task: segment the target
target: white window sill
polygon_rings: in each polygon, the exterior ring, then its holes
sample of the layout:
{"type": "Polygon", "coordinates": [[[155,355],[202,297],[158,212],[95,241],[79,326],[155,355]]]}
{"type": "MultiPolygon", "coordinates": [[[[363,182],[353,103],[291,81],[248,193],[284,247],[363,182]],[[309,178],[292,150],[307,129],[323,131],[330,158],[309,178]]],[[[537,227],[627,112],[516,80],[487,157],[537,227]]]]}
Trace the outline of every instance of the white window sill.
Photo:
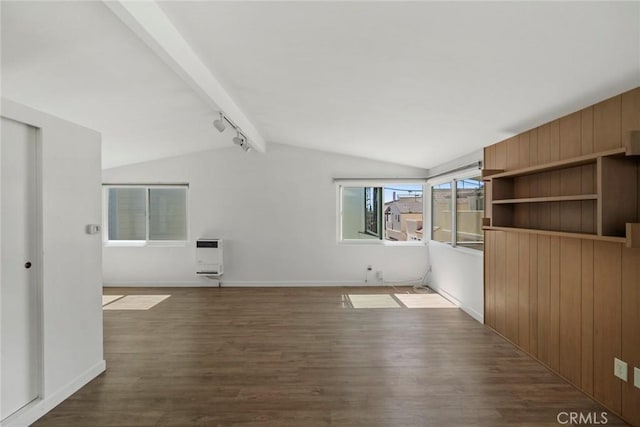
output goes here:
{"type": "Polygon", "coordinates": [[[187,247],[187,241],[104,241],[103,243],[104,247],[187,247]]]}
{"type": "Polygon", "coordinates": [[[439,246],[446,247],[452,250],[455,250],[460,252],[478,256],[484,256],[484,251],[482,250],[471,249],[466,247],[458,246],[454,247],[450,244],[432,240],[429,241],[430,246],[431,244],[439,246]]]}
{"type": "Polygon", "coordinates": [[[375,239],[368,240],[364,239],[362,240],[355,239],[351,240],[342,240],[338,241],[338,245],[349,245],[364,246],[375,245],[379,246],[404,247],[423,247],[427,245],[427,243],[422,241],[388,241],[375,239]]]}

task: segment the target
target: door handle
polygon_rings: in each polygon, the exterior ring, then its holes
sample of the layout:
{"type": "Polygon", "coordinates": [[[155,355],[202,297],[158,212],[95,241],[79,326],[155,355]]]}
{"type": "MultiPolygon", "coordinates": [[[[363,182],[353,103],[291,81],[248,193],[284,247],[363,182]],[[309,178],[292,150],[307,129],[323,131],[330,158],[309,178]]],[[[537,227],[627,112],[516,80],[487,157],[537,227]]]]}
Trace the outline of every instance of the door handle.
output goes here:
{"type": "Polygon", "coordinates": [[[24,267],[27,269],[31,268],[32,264],[32,263],[28,261],[28,262],[25,263],[24,267]]]}

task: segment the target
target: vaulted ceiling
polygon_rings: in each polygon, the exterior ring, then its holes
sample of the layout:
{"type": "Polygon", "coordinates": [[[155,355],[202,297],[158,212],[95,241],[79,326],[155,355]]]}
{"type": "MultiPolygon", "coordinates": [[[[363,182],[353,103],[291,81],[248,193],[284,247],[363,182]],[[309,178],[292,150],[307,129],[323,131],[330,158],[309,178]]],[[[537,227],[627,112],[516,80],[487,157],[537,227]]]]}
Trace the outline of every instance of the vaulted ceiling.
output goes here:
{"type": "Polygon", "coordinates": [[[103,167],[109,167],[232,145],[230,131],[221,134],[211,125],[221,107],[262,146],[262,141],[286,144],[429,168],[613,95],[640,85],[640,2],[261,2],[165,1],[152,4],[153,24],[140,31],[140,16],[129,21],[116,11],[131,3],[71,2],[2,2],[2,96],[103,132],[103,167]],[[165,26],[154,27],[160,17],[165,26]]]}

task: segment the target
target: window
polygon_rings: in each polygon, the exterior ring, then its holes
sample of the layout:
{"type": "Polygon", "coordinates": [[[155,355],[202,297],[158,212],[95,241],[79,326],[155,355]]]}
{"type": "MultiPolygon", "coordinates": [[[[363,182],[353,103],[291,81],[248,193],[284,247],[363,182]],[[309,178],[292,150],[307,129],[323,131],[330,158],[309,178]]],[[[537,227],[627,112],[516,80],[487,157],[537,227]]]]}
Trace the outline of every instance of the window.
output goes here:
{"type": "Polygon", "coordinates": [[[339,240],[344,241],[423,241],[423,184],[395,184],[370,186],[345,184],[339,186],[340,200],[340,225],[339,240]]]}
{"type": "Polygon", "coordinates": [[[472,174],[462,175],[431,186],[431,199],[432,221],[431,239],[435,241],[478,250],[483,250],[483,241],[482,218],[484,210],[484,182],[476,171],[472,174]]]}
{"type": "Polygon", "coordinates": [[[108,241],[161,242],[183,241],[187,240],[187,185],[157,186],[144,186],[132,185],[130,186],[105,186],[106,202],[106,237],[108,241]]]}

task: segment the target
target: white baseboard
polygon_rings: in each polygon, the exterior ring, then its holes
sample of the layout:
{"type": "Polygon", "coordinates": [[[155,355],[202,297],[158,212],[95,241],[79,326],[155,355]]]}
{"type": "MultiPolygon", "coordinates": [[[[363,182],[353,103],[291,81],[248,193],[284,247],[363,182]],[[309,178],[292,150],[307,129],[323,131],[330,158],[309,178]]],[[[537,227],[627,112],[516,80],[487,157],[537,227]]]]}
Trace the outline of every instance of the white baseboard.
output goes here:
{"type": "Polygon", "coordinates": [[[436,292],[453,303],[480,323],[484,323],[484,319],[483,314],[478,312],[443,290],[434,285],[430,284],[429,283],[429,287],[436,292]]]}
{"type": "MultiPolygon", "coordinates": [[[[226,281],[222,277],[220,280],[222,287],[331,287],[354,286],[391,286],[393,283],[350,281],[226,281]]],[[[102,287],[218,287],[218,280],[211,280],[210,283],[199,281],[171,282],[130,282],[104,283],[102,287]]]]}
{"type": "Polygon", "coordinates": [[[132,281],[112,283],[103,283],[103,287],[218,287],[218,280],[209,279],[207,282],[203,281],[195,281],[173,282],[153,281],[155,282],[143,281],[132,281]]]}
{"type": "Polygon", "coordinates": [[[106,370],[106,363],[104,359],[90,368],[61,388],[50,395],[36,400],[15,414],[3,421],[0,425],[2,427],[26,427],[32,424],[93,379],[106,370]]]}

